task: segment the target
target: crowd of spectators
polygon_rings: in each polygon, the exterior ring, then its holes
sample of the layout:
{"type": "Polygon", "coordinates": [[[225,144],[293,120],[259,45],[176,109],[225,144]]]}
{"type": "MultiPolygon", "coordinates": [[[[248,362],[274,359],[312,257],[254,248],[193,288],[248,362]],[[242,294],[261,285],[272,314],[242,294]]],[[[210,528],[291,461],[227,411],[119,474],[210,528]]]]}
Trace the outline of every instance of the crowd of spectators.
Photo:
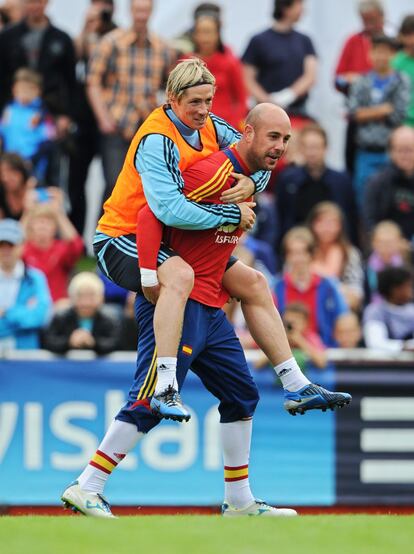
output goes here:
{"type": "MultiPolygon", "coordinates": [[[[293,131],[288,153],[273,174],[267,190],[257,198],[257,226],[241,240],[237,254],[247,263],[263,271],[273,286],[274,298],[283,318],[291,345],[302,364],[308,361],[321,368],[326,367],[326,348],[352,348],[364,346],[380,350],[414,350],[414,318],[412,250],[414,243],[414,14],[405,15],[395,36],[387,35],[384,9],[380,0],[358,0],[362,28],[345,41],[331,82],[346,101],[348,118],[344,170],[332,169],[327,158],[329,136],[308,109],[306,99],[317,81],[318,55],[311,38],[295,29],[303,14],[305,0],[276,0],[269,28],[245,40],[245,49],[240,60],[222,38],[222,11],[216,3],[202,3],[195,9],[192,28],[170,43],[150,32],[148,26],[153,7],[153,0],[131,0],[130,28],[119,28],[114,21],[114,0],[90,0],[80,35],[74,38],[55,26],[46,14],[47,0],[9,0],[0,7],[0,349],[44,347],[62,355],[69,349],[92,349],[99,355],[121,348],[135,350],[137,331],[134,316],[134,296],[91,271],[78,273],[78,264],[84,253],[83,235],[87,210],[85,188],[89,167],[95,156],[101,159],[105,183],[103,200],[111,193],[130,141],[142,121],[159,104],[168,71],[178,59],[193,56],[201,57],[218,80],[213,112],[241,130],[250,103],[273,102],[285,108],[291,118],[293,131]]],[[[237,304],[227,307],[245,346],[255,346],[237,316],[237,304]]]]}

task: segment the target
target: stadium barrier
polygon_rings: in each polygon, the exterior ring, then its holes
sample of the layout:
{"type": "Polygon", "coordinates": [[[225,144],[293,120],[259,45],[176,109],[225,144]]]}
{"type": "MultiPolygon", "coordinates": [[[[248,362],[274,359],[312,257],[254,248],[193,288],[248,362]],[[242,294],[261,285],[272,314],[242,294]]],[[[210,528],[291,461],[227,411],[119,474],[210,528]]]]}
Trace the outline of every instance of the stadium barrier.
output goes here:
{"type": "MultiPolygon", "coordinates": [[[[329,368],[322,371],[309,369],[308,375],[311,380],[328,387],[351,392],[353,399],[351,406],[337,412],[312,412],[293,418],[282,409],[283,395],[271,369],[254,373],[261,397],[254,422],[250,477],[253,489],[258,498],[280,505],[310,506],[373,505],[413,506],[414,501],[414,357],[410,353],[384,357],[370,351],[331,351],[329,368]]],[[[92,354],[78,352],[61,359],[43,351],[10,353],[0,361],[0,505],[59,505],[59,494],[79,473],[95,451],[107,425],[124,401],[134,369],[135,355],[130,353],[116,353],[105,358],[95,358],[92,354]]],[[[189,424],[179,424],[164,422],[151,432],[121,464],[110,480],[106,492],[114,505],[170,506],[211,506],[221,504],[223,493],[222,467],[219,438],[217,403],[194,374],[190,374],[183,390],[183,398],[193,414],[189,424]]]]}

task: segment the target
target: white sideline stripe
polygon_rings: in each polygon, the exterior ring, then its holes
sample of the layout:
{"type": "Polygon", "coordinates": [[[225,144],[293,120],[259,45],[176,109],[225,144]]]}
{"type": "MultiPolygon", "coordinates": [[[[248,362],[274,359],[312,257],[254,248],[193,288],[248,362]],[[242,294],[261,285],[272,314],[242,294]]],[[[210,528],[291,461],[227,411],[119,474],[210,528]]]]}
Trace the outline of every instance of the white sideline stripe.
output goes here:
{"type": "Polygon", "coordinates": [[[379,429],[362,429],[360,437],[360,446],[362,451],[367,452],[414,452],[414,429],[389,429],[381,428],[379,429]]]}
{"type": "Polygon", "coordinates": [[[402,421],[414,421],[414,398],[410,397],[395,397],[391,398],[387,397],[365,397],[361,399],[361,419],[367,421],[393,421],[397,420],[402,421]]]}
{"type": "Polygon", "coordinates": [[[365,460],[361,462],[360,469],[360,480],[362,483],[399,484],[414,484],[414,461],[402,460],[365,460]]]}

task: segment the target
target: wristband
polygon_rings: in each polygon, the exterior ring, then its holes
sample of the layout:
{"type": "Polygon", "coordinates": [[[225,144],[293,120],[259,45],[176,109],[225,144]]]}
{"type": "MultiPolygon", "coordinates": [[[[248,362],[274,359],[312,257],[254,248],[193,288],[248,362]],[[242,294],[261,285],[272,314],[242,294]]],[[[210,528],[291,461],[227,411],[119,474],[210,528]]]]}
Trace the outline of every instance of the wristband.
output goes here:
{"type": "Polygon", "coordinates": [[[151,287],[155,286],[159,284],[157,276],[157,272],[158,271],[149,269],[142,268],[140,269],[141,279],[141,285],[144,287],[151,287]]]}
{"type": "Polygon", "coordinates": [[[270,95],[273,102],[283,108],[287,107],[295,101],[297,97],[293,90],[290,88],[286,88],[274,93],[270,95]]]}

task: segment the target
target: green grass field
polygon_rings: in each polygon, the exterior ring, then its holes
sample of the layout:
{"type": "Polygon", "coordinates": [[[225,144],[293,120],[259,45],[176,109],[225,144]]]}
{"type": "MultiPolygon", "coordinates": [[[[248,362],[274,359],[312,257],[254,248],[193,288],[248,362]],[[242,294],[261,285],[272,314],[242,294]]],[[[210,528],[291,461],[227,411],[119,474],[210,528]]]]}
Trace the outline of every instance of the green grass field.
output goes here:
{"type": "Polygon", "coordinates": [[[123,517],[117,520],[105,521],[75,517],[0,517],[0,553],[5,554],[156,554],[160,553],[201,554],[303,553],[310,554],[394,554],[414,552],[414,516],[347,516],[331,515],[327,516],[305,516],[293,519],[271,519],[249,518],[225,519],[218,516],[157,516],[123,517]]]}

